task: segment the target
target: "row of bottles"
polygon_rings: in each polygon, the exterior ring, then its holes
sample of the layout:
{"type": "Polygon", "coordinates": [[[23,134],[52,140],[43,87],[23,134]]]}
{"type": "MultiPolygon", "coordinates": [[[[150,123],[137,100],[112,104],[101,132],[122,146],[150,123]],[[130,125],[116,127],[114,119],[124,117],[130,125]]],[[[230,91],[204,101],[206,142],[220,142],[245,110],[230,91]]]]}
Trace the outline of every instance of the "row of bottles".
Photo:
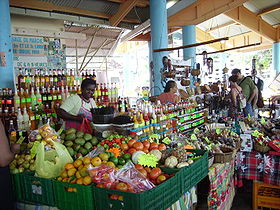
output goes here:
{"type": "Polygon", "coordinates": [[[81,73],[83,74],[78,73],[74,70],[70,69],[71,70],[61,69],[39,69],[31,68],[27,69],[27,68],[23,69],[19,68],[18,71],[17,83],[19,88],[30,89],[33,87],[49,88],[54,87],[64,87],[68,86],[71,87],[78,86],[80,85],[82,80],[86,78],[90,78],[94,80],[96,80],[96,75],[94,70],[85,70],[81,73]]]}
{"type": "Polygon", "coordinates": [[[100,83],[102,84],[97,84],[97,86],[93,96],[95,101],[98,106],[108,106],[108,105],[112,106],[117,105],[118,99],[118,89],[116,83],[111,83],[111,85],[108,84],[110,83],[105,84],[104,82],[104,84],[100,83]]]}

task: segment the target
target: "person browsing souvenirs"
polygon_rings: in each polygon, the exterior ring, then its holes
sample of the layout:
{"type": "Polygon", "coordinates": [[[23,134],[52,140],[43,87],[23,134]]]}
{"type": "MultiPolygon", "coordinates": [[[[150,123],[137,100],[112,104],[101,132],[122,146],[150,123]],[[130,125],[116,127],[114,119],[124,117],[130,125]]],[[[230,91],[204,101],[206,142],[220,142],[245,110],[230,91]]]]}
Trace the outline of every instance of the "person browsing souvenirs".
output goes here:
{"type": "Polygon", "coordinates": [[[177,85],[175,81],[170,80],[170,81],[167,82],[165,88],[164,87],[164,92],[159,95],[158,98],[158,100],[162,103],[160,104],[173,103],[177,103],[181,100],[180,96],[176,95],[176,94],[178,90],[177,85]]]}
{"type": "Polygon", "coordinates": [[[92,121],[92,117],[91,108],[96,108],[96,104],[94,100],[93,99],[93,95],[96,87],[96,83],[94,80],[87,78],[82,81],[81,86],[81,94],[75,94],[67,98],[63,104],[59,108],[57,113],[59,117],[63,119],[65,122],[65,129],[72,128],[74,128],[79,129],[82,123],[84,118],[86,118],[90,121],[92,121]]]}

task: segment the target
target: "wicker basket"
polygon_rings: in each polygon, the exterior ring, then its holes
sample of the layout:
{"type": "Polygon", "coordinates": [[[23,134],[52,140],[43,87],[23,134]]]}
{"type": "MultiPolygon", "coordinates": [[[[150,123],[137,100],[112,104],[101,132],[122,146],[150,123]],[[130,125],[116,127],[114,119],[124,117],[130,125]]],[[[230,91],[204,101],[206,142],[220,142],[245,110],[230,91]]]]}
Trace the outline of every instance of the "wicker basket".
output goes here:
{"type": "Polygon", "coordinates": [[[269,146],[265,145],[260,145],[259,143],[255,142],[254,145],[254,149],[255,151],[264,153],[268,152],[271,148],[269,146]]]}
{"type": "Polygon", "coordinates": [[[236,153],[233,149],[221,147],[220,149],[221,149],[223,153],[214,153],[214,163],[223,163],[230,162],[234,157],[236,153]]]}

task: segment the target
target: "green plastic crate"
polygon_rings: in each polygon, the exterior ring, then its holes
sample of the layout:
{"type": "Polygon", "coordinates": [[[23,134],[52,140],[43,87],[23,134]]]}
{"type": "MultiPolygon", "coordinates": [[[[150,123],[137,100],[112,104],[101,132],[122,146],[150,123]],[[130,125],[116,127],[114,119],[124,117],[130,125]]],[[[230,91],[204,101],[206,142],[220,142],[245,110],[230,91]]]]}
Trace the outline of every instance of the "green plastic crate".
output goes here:
{"type": "Polygon", "coordinates": [[[21,173],[17,173],[15,174],[11,174],[12,187],[14,194],[15,199],[18,201],[22,201],[24,200],[23,195],[22,189],[23,190],[21,177],[21,173]]]}
{"type": "Polygon", "coordinates": [[[201,155],[202,157],[196,160],[189,166],[184,167],[179,169],[177,168],[161,168],[164,172],[169,173],[177,173],[179,177],[180,175],[181,189],[181,193],[184,193],[188,191],[194,186],[197,184],[204,178],[208,175],[208,151],[200,150],[193,150],[189,149],[186,151],[195,153],[197,155],[201,155]]]}
{"type": "Polygon", "coordinates": [[[150,190],[145,191],[141,193],[134,193],[115,190],[103,188],[100,188],[93,186],[93,193],[94,193],[96,209],[99,210],[159,210],[163,210],[169,207],[177,201],[180,197],[182,195],[180,191],[181,187],[180,186],[180,177],[177,174],[166,181],[154,188],[150,190]],[[110,198],[111,195],[116,195],[123,196],[123,200],[115,200],[110,198]]]}
{"type": "Polygon", "coordinates": [[[21,176],[22,186],[23,197],[24,201],[36,204],[42,204],[50,206],[55,206],[55,200],[53,187],[53,183],[51,179],[47,179],[34,176],[35,172],[25,172],[20,175],[21,176]]]}
{"type": "Polygon", "coordinates": [[[62,182],[54,180],[53,182],[54,188],[54,192],[55,194],[57,207],[61,210],[94,210],[94,199],[93,194],[92,185],[88,185],[88,186],[76,184],[62,182]],[[74,188],[76,192],[69,192],[68,189],[70,188],[74,188]]]}

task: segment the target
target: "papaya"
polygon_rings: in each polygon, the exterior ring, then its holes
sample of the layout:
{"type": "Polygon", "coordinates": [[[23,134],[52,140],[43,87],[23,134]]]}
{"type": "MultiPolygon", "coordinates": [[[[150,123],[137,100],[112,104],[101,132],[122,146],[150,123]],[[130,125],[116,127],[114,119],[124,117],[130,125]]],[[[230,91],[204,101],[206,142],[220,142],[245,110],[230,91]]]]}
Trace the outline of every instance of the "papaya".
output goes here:
{"type": "Polygon", "coordinates": [[[77,130],[74,128],[69,128],[71,129],[67,129],[65,133],[67,135],[71,134],[75,134],[77,130]]]}
{"type": "Polygon", "coordinates": [[[73,133],[66,135],[65,140],[67,141],[71,141],[75,139],[76,139],[76,135],[73,133]]]}

